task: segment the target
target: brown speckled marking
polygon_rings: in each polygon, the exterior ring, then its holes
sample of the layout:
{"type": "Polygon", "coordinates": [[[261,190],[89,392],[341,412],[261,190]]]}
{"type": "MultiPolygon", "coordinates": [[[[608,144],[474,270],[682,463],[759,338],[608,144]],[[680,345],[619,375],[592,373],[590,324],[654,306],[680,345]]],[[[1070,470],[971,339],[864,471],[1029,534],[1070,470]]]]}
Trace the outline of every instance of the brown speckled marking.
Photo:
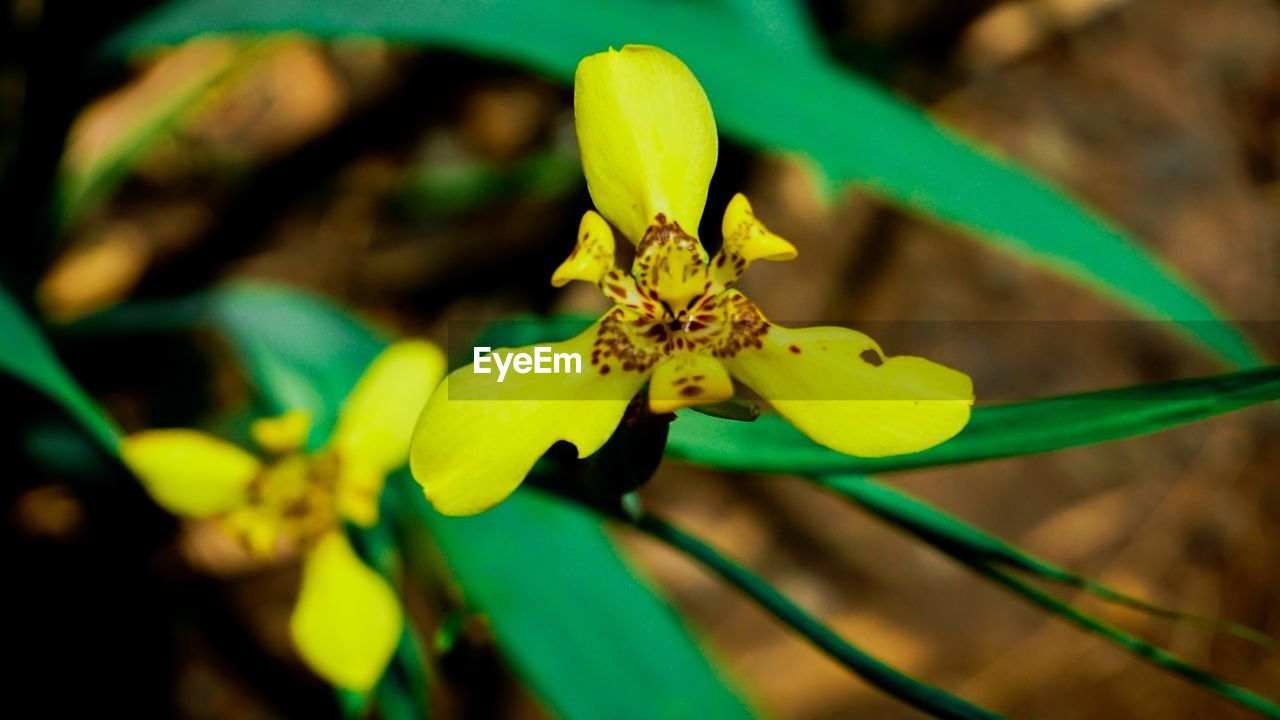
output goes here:
{"type": "Polygon", "coordinates": [[[705,392],[702,387],[694,385],[690,385],[680,389],[679,394],[683,397],[689,398],[701,396],[705,392]]]}
{"type": "Polygon", "coordinates": [[[603,318],[598,329],[591,356],[592,365],[607,367],[604,363],[611,359],[616,360],[622,370],[646,372],[664,356],[663,347],[670,339],[665,337],[665,342],[658,342],[649,335],[655,324],[653,320],[633,310],[616,305],[603,318]]]}
{"type": "Polygon", "coordinates": [[[874,349],[868,348],[860,353],[860,358],[864,361],[873,366],[879,366],[883,365],[883,359],[879,353],[874,349]]]}
{"type": "MultiPolygon", "coordinates": [[[[755,227],[745,222],[725,239],[725,247],[710,265],[699,241],[660,213],[637,245],[635,261],[629,274],[616,267],[602,277],[597,286],[616,305],[601,318],[589,361],[604,376],[616,365],[624,372],[647,374],[660,362],[680,352],[695,352],[721,359],[731,358],[748,349],[760,349],[771,325],[744,295],[730,288],[748,264],[738,251],[755,227]],[[682,308],[672,308],[658,292],[657,284],[674,279],[702,290],[682,308]]],[[[678,377],[674,382],[683,397],[692,398],[705,394],[704,376],[678,377]]],[[[601,243],[587,233],[582,236],[574,253],[598,251],[601,243]]],[[[791,353],[800,354],[800,349],[792,344],[791,353]]]]}
{"type": "MultiPolygon", "coordinates": [[[[647,287],[654,300],[661,300],[656,290],[663,275],[687,280],[699,274],[705,275],[707,262],[704,251],[698,239],[685,232],[677,222],[667,220],[664,214],[658,214],[638,244],[632,268],[632,274],[641,286],[647,287]]],[[[710,283],[706,283],[703,291],[710,290],[710,283]]]]}
{"type": "Polygon", "coordinates": [[[800,347],[794,344],[791,344],[788,349],[793,354],[799,355],[803,352],[800,347]]]}

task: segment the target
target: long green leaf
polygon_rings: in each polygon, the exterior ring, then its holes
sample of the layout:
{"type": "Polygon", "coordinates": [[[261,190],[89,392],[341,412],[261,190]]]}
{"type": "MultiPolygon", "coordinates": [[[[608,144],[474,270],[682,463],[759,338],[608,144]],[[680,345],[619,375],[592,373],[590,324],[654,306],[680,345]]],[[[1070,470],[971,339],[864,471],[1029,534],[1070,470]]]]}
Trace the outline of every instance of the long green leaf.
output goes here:
{"type": "Polygon", "coordinates": [[[769,150],[794,152],[814,159],[831,180],[854,182],[905,208],[945,222],[1115,298],[1139,313],[1165,320],[1233,364],[1256,365],[1259,356],[1249,341],[1220,317],[1206,300],[1134,239],[1046,183],[932,121],[916,109],[811,51],[798,50],[794,33],[782,42],[768,41],[738,13],[717,12],[715,3],[629,0],[548,3],[535,0],[423,0],[409,5],[395,0],[337,0],[320,4],[301,0],[173,0],[115,37],[104,50],[116,55],[213,32],[297,30],[323,37],[373,35],[413,44],[447,47],[518,62],[567,81],[584,55],[629,42],[662,45],[686,61],[705,86],[722,128],[738,139],[769,150]]]}
{"type": "Polygon", "coordinates": [[[1207,626],[1268,646],[1275,644],[1271,639],[1257,631],[1242,625],[1163,608],[1113,589],[1034,556],[909,494],[883,483],[862,476],[842,475],[814,477],[814,482],[837,493],[868,511],[968,564],[976,562],[1003,566],[1030,574],[1042,579],[1084,590],[1103,600],[1171,620],[1207,626]]]}
{"type": "Polygon", "coordinates": [[[115,453],[120,434],[115,424],[72,378],[43,335],[4,287],[0,285],[0,371],[10,374],[41,392],[63,408],[80,423],[99,445],[111,454],[115,453]]]}
{"type": "Polygon", "coordinates": [[[1280,718],[1280,706],[1270,700],[1191,665],[1177,655],[1146,642],[1134,635],[1111,625],[998,568],[978,564],[973,566],[996,582],[1088,631],[1101,636],[1124,648],[1133,654],[1169,671],[1184,677],[1231,700],[1241,706],[1270,718],[1280,718]]]}
{"type": "Polygon", "coordinates": [[[814,443],[777,415],[766,415],[751,423],[732,422],[694,413],[683,413],[671,427],[668,456],[726,470],[807,474],[832,473],[877,473],[995,459],[1057,450],[1152,433],[1240,409],[1280,399],[1280,365],[1213,376],[977,408],[968,426],[955,438],[935,448],[917,454],[878,458],[859,458],[841,454],[814,443]]]}
{"type": "Polygon", "coordinates": [[[829,655],[874,686],[914,707],[939,718],[992,719],[1000,716],[917,680],[894,669],[846,641],[750,571],[725,557],[704,542],[652,516],[646,516],[634,522],[640,529],[692,557],[743,592],[783,622],[796,630],[829,655]]]}
{"type": "MultiPolygon", "coordinates": [[[[501,648],[525,680],[559,714],[568,718],[747,717],[750,713],[709,664],[670,607],[636,577],[604,533],[599,519],[530,491],[521,491],[492,511],[473,518],[447,518],[434,513],[416,490],[408,507],[394,508],[425,521],[471,607],[487,615],[501,648]]],[[[280,407],[308,408],[321,423],[332,425],[332,414],[370,360],[385,346],[382,338],[328,302],[281,288],[240,286],[213,293],[208,319],[242,351],[262,391],[280,407]]],[[[393,482],[412,483],[402,472],[393,482]]]]}

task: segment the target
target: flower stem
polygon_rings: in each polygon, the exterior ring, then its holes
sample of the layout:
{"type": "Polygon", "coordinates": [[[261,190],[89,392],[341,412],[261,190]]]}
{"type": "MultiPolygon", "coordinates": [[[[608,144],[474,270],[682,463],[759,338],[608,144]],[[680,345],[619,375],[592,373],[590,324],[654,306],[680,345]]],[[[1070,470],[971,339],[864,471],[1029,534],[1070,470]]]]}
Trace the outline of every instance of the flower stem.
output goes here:
{"type": "Polygon", "coordinates": [[[925,684],[894,669],[849,643],[754,573],[724,556],[703,541],[650,514],[631,521],[634,526],[653,537],[686,554],[741,591],[783,623],[795,630],[824,652],[875,687],[922,711],[939,718],[994,719],[1002,716],[969,703],[940,689],[925,684]]]}

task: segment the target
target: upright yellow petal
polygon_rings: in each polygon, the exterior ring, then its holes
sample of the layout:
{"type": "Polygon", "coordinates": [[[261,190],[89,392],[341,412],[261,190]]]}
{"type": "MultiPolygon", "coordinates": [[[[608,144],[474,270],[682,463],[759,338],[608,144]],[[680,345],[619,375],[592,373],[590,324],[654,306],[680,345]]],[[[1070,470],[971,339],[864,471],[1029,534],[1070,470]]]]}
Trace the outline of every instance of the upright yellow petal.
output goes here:
{"type": "Polygon", "coordinates": [[[627,45],[620,52],[612,49],[583,58],[576,71],[574,97],[576,126],[588,188],[597,209],[633,243],[637,243],[660,212],[696,237],[717,155],[718,141],[712,109],[701,86],[685,64],[666,51],[650,46],[627,45]]]}
{"type": "Polygon", "coordinates": [[[444,374],[445,360],[439,348],[429,342],[418,340],[405,340],[389,346],[371,363],[344,402],[329,447],[339,455],[340,462],[386,473],[396,469],[406,463],[414,425],[424,405],[444,374]]]}
{"type": "Polygon", "coordinates": [[[748,348],[726,362],[732,375],[770,401],[777,411],[816,442],[851,455],[874,457],[917,452],[938,444],[957,434],[968,422],[973,395],[971,379],[962,373],[918,357],[885,357],[872,339],[849,329],[826,327],[793,330],[774,325],[763,338],[762,348],[748,348]]]}
{"type": "Polygon", "coordinates": [[[242,449],[208,434],[186,429],[144,431],[127,437],[121,442],[121,456],[125,463],[139,479],[156,502],[171,512],[189,517],[204,518],[228,511],[244,502],[246,489],[262,468],[259,460],[242,449]]]}
{"type": "MultiPolygon", "coordinates": [[[[415,429],[410,461],[412,472],[437,510],[448,515],[476,514],[496,504],[513,492],[542,454],[559,439],[575,444],[580,458],[592,454],[606,442],[618,424],[628,404],[647,378],[650,367],[637,368],[630,360],[596,364],[591,353],[605,341],[597,338],[602,322],[598,323],[569,341],[546,345],[548,355],[575,354],[581,358],[581,373],[518,374],[512,365],[502,380],[492,358],[481,367],[491,372],[478,372],[473,362],[451,373],[427,404],[415,429]]],[[[493,350],[493,356],[536,352],[532,347],[493,350]]]]}
{"type": "Polygon", "coordinates": [[[316,673],[334,685],[360,692],[367,692],[373,688],[382,675],[398,643],[403,626],[402,610],[396,594],[384,579],[360,560],[342,534],[335,531],[323,537],[306,556],[300,593],[290,620],[291,635],[301,656],[316,673]]]}
{"type": "Polygon", "coordinates": [[[797,256],[796,248],[789,242],[768,230],[756,217],[750,203],[743,194],[738,193],[731,200],[726,209],[722,223],[723,247],[711,263],[710,275],[717,290],[733,286],[749,265],[756,260],[785,261],[793,259],[797,256]]]}
{"type": "Polygon", "coordinates": [[[598,213],[588,210],[580,221],[577,241],[574,249],[568,258],[554,272],[551,283],[555,287],[562,287],[571,281],[576,280],[597,284],[611,271],[615,269],[615,243],[612,229],[598,213]]]}
{"type": "Polygon", "coordinates": [[[305,447],[312,423],[311,415],[301,410],[292,410],[279,416],[257,419],[251,425],[250,431],[255,442],[264,449],[272,453],[283,454],[298,451],[305,447]]]}
{"type": "Polygon", "coordinates": [[[384,469],[371,467],[349,459],[340,461],[339,478],[336,489],[336,504],[339,514],[348,520],[362,527],[371,527],[377,522],[379,514],[378,502],[384,487],[387,473],[384,469]]]}

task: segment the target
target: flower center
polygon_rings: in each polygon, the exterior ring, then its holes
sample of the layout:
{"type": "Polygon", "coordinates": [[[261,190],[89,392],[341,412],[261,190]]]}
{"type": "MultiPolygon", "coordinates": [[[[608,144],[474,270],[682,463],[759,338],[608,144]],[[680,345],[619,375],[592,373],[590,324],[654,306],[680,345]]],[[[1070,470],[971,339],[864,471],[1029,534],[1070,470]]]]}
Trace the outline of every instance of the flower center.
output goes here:
{"type": "Polygon", "coordinates": [[[602,318],[589,362],[603,375],[616,369],[626,372],[646,372],[660,361],[686,351],[704,353],[722,359],[733,357],[748,347],[759,348],[771,326],[761,313],[741,292],[729,290],[712,295],[701,297],[678,317],[668,315],[656,316],[627,306],[615,306],[602,318]]]}
{"type": "Polygon", "coordinates": [[[631,273],[639,285],[654,294],[672,318],[682,321],[694,305],[708,294],[712,287],[708,272],[708,257],[700,242],[683,230],[677,222],[669,221],[664,214],[658,214],[637,246],[631,273]]]}
{"type": "Polygon", "coordinates": [[[307,547],[335,526],[337,519],[337,488],[341,459],[334,453],[328,452],[309,456],[297,454],[287,456],[266,467],[248,486],[246,504],[224,516],[223,522],[253,554],[269,555],[283,547],[307,547]]]}

